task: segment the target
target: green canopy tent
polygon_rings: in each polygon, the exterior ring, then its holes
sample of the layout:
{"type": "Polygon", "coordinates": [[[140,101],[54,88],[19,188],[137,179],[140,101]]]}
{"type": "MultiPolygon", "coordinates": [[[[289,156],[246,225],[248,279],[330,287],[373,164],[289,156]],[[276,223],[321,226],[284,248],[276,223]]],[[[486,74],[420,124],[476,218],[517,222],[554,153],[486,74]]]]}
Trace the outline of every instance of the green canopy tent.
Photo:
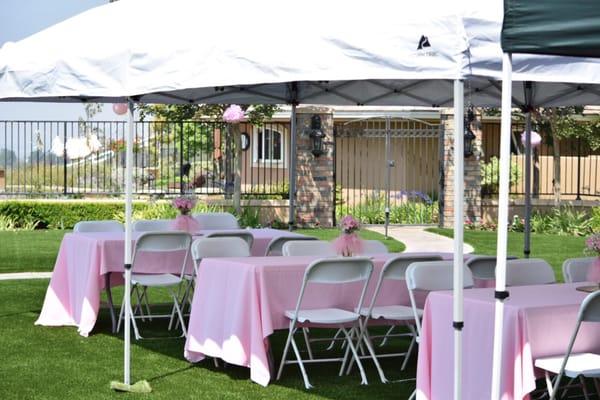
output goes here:
{"type": "MultiPolygon", "coordinates": [[[[502,102],[499,205],[498,210],[498,241],[497,246],[498,264],[496,270],[496,306],[492,387],[492,399],[499,400],[502,396],[501,387],[502,341],[504,302],[510,294],[506,291],[506,262],[509,184],[512,81],[513,66],[512,54],[529,54],[543,56],[561,56],[556,58],[547,58],[547,63],[554,66],[556,73],[551,81],[558,82],[598,83],[593,80],[594,71],[590,70],[589,75],[575,76],[570,67],[571,62],[577,62],[584,58],[600,58],[600,3],[596,0],[543,0],[539,1],[523,0],[505,0],[501,42],[503,54],[502,65],[502,102]]],[[[530,132],[527,136],[527,173],[529,173],[531,140],[530,132]]],[[[521,66],[519,72],[535,72],[534,68],[529,68],[521,66]]],[[[600,96],[600,91],[595,93],[600,96]]]]}

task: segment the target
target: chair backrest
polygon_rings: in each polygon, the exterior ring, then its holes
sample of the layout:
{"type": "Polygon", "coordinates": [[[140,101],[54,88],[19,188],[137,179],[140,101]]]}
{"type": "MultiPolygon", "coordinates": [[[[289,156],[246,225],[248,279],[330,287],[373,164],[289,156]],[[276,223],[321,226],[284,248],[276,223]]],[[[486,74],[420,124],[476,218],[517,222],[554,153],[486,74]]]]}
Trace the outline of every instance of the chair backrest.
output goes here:
{"type": "MultiPolygon", "coordinates": [[[[451,290],[453,287],[453,261],[430,261],[426,262],[412,262],[406,271],[406,278],[408,290],[423,290],[428,291],[451,290]]],[[[471,270],[465,265],[463,265],[463,287],[468,288],[474,286],[471,270]]]]}
{"type": "MultiPolygon", "coordinates": [[[[453,261],[429,261],[427,262],[414,262],[410,264],[406,271],[406,278],[408,290],[418,335],[420,338],[421,330],[421,324],[414,293],[415,290],[433,291],[446,290],[451,290],[453,287],[453,261]]],[[[463,264],[463,287],[468,288],[474,285],[471,271],[467,266],[463,264]]]]}
{"type": "Polygon", "coordinates": [[[124,226],[120,222],[112,220],[104,220],[102,221],[81,221],[75,224],[73,231],[76,232],[124,232],[124,226]]]}
{"type": "Polygon", "coordinates": [[[136,240],[134,255],[132,263],[132,271],[135,270],[135,265],[136,259],[140,252],[166,253],[173,252],[185,252],[185,254],[181,268],[181,275],[183,275],[185,271],[192,238],[190,234],[186,232],[178,231],[162,232],[164,231],[157,231],[153,232],[145,232],[136,240]]]}
{"type": "Polygon", "coordinates": [[[285,243],[289,241],[313,241],[318,239],[310,236],[280,236],[272,239],[269,243],[265,252],[265,256],[280,256],[284,254],[282,248],[285,243]]]}
{"type": "Polygon", "coordinates": [[[133,231],[138,232],[162,232],[169,231],[173,230],[172,226],[173,222],[172,220],[162,219],[157,219],[153,220],[138,220],[133,223],[133,231]]]}
{"type": "Polygon", "coordinates": [[[506,286],[515,286],[534,285],[555,283],[556,281],[555,275],[553,269],[545,260],[541,259],[532,258],[530,259],[519,259],[507,261],[506,280],[506,286]]]}
{"type": "MultiPolygon", "coordinates": [[[[472,273],[474,278],[479,279],[486,280],[491,279],[495,279],[495,270],[497,262],[497,256],[477,255],[470,258],[466,261],[466,265],[468,266],[472,273]]],[[[517,259],[517,257],[513,256],[507,256],[507,260],[517,259]]]]}
{"type": "Polygon", "coordinates": [[[380,276],[380,280],[390,279],[391,280],[406,280],[406,271],[410,265],[415,262],[442,261],[442,257],[438,255],[415,255],[403,254],[388,260],[384,265],[380,276]]]}
{"type": "Polygon", "coordinates": [[[326,241],[316,240],[308,241],[304,240],[298,241],[288,241],[283,244],[282,250],[283,256],[305,256],[309,255],[318,256],[336,256],[337,254],[331,243],[326,241]]]}
{"type": "Polygon", "coordinates": [[[247,231],[233,231],[217,231],[204,235],[208,238],[225,237],[234,237],[239,238],[245,241],[250,249],[253,247],[254,237],[251,232],[247,231]]]}
{"type": "Polygon", "coordinates": [[[193,241],[191,248],[192,256],[195,261],[198,262],[204,258],[211,257],[247,257],[251,255],[250,248],[245,240],[239,237],[202,237],[193,241]]]}
{"type": "Polygon", "coordinates": [[[581,258],[572,258],[565,260],[562,266],[562,270],[564,278],[566,283],[583,282],[587,281],[588,270],[593,263],[596,257],[585,257],[581,258]]]}
{"type": "Polygon", "coordinates": [[[360,254],[361,255],[385,254],[389,253],[387,246],[380,241],[376,240],[362,240],[362,250],[360,254]]]}
{"type": "Polygon", "coordinates": [[[373,263],[368,257],[338,257],[336,258],[325,258],[316,260],[311,263],[306,270],[297,303],[295,315],[297,316],[300,309],[307,285],[311,283],[328,284],[342,284],[365,281],[359,297],[357,305],[357,309],[361,309],[366,291],[373,269],[373,263]]]}
{"type": "Polygon", "coordinates": [[[193,214],[193,216],[198,222],[201,230],[210,230],[214,229],[218,230],[233,229],[240,229],[238,222],[236,218],[233,214],[225,212],[211,212],[209,213],[205,213],[193,214]]]}

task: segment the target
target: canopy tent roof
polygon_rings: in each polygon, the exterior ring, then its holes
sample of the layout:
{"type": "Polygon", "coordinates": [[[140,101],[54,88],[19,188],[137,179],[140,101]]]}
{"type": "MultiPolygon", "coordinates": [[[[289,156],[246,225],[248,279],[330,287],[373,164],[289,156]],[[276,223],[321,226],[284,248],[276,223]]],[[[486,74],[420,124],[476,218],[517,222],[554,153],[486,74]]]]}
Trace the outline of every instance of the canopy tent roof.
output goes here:
{"type": "Polygon", "coordinates": [[[7,43],[0,51],[0,99],[7,101],[116,102],[129,96],[146,103],[283,103],[293,101],[316,104],[446,105],[452,92],[452,84],[439,81],[458,79],[462,71],[467,44],[463,34],[460,16],[451,6],[435,0],[425,0],[414,6],[377,0],[368,3],[352,0],[341,7],[334,2],[307,0],[291,12],[274,0],[267,0],[256,3],[242,1],[224,2],[199,2],[187,0],[123,0],[92,9],[16,43],[7,43]],[[290,82],[299,82],[294,88],[290,82]]]}
{"type": "Polygon", "coordinates": [[[502,49],[508,53],[526,53],[583,57],[600,57],[600,4],[595,0],[545,0],[541,1],[521,0],[505,0],[504,20],[502,30],[502,49]]]}

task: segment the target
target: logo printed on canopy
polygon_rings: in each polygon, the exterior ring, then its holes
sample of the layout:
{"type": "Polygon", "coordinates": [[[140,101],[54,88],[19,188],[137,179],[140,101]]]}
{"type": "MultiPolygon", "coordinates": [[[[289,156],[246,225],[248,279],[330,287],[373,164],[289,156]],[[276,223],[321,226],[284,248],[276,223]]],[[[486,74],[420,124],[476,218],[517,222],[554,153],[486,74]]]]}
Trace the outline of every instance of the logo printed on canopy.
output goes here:
{"type": "Polygon", "coordinates": [[[431,47],[431,45],[427,36],[423,35],[422,35],[419,41],[418,45],[417,50],[422,50],[422,49],[427,47],[431,47]]]}

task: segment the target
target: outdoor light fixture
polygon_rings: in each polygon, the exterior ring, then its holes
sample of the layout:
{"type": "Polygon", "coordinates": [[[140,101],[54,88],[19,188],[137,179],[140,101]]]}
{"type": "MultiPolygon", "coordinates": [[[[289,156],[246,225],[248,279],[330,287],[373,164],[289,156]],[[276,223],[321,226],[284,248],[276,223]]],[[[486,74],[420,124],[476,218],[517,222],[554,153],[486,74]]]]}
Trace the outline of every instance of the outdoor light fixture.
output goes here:
{"type": "Polygon", "coordinates": [[[316,158],[324,154],[325,154],[324,144],[323,140],[325,136],[321,129],[321,119],[319,115],[316,114],[311,117],[310,132],[309,136],[310,136],[312,144],[312,153],[316,158]]]}
{"type": "Polygon", "coordinates": [[[470,157],[474,154],[475,148],[475,142],[476,136],[471,129],[471,123],[475,120],[475,116],[473,111],[471,108],[467,111],[467,115],[465,119],[464,128],[464,158],[470,157]]]}

